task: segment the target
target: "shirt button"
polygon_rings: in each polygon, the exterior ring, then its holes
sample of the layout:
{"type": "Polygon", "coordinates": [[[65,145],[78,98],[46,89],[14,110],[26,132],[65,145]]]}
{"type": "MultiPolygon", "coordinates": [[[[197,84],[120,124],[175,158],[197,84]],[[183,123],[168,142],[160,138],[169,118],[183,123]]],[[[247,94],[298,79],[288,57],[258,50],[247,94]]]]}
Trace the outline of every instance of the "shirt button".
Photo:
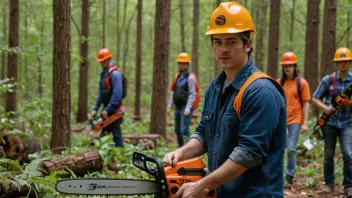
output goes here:
{"type": "Polygon", "coordinates": [[[231,123],[229,122],[231,121],[227,121],[227,124],[231,123]]]}
{"type": "Polygon", "coordinates": [[[219,137],[219,133],[217,133],[216,136],[219,137]]]}
{"type": "Polygon", "coordinates": [[[205,117],[208,118],[208,116],[205,117]]]}

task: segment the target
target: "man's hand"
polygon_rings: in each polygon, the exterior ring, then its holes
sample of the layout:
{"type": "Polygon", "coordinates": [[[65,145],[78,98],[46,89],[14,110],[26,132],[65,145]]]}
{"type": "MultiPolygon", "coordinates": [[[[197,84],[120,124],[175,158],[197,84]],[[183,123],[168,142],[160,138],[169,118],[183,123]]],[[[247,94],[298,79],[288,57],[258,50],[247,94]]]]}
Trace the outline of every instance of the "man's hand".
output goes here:
{"type": "Polygon", "coordinates": [[[183,153],[181,149],[178,149],[174,151],[166,154],[163,159],[162,162],[164,166],[173,166],[173,167],[182,159],[183,155],[183,153]]]}
{"type": "Polygon", "coordinates": [[[303,123],[301,126],[301,133],[305,133],[308,129],[308,127],[307,123],[303,123]]]}
{"type": "Polygon", "coordinates": [[[335,109],[331,106],[328,107],[327,105],[324,109],[324,112],[328,115],[330,115],[334,113],[336,109],[335,109]]]}
{"type": "Polygon", "coordinates": [[[206,198],[210,190],[209,189],[205,187],[200,185],[200,181],[196,182],[184,183],[180,189],[177,192],[174,197],[175,198],[206,198]]]}
{"type": "Polygon", "coordinates": [[[190,110],[186,109],[185,108],[184,115],[184,116],[188,116],[190,114],[190,110]]]}
{"type": "Polygon", "coordinates": [[[102,115],[104,118],[108,118],[108,112],[105,110],[102,111],[102,115]]]}
{"type": "Polygon", "coordinates": [[[167,114],[170,115],[171,113],[171,108],[167,108],[167,114]]]}
{"type": "Polygon", "coordinates": [[[94,109],[91,113],[91,117],[92,115],[93,117],[96,116],[97,113],[94,109]]]}

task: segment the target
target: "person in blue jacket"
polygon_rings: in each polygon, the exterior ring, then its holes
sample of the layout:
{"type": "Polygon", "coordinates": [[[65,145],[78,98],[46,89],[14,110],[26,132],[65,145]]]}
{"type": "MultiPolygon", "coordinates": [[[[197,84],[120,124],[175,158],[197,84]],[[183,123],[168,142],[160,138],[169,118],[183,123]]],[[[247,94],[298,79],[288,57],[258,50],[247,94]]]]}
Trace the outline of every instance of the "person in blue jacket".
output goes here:
{"type": "MultiPolygon", "coordinates": [[[[111,62],[112,54],[110,50],[106,48],[103,48],[99,50],[97,58],[97,62],[100,62],[103,71],[100,73],[99,90],[97,100],[92,112],[91,113],[92,116],[96,116],[99,108],[103,103],[103,108],[101,114],[104,118],[106,118],[117,112],[122,110],[121,101],[122,103],[123,88],[122,84],[123,80],[122,75],[117,67],[111,62]]],[[[122,116],[121,118],[115,121],[109,125],[104,128],[101,133],[101,136],[105,135],[109,132],[111,132],[113,136],[113,140],[116,147],[124,147],[123,143],[123,139],[120,125],[123,120],[122,116]]]]}
{"type": "Polygon", "coordinates": [[[163,162],[165,166],[169,165],[174,166],[180,161],[193,158],[207,153],[209,174],[196,182],[186,183],[175,193],[175,198],[205,198],[212,189],[217,189],[217,198],[231,198],[235,197],[252,198],[280,198],[284,197],[284,173],[283,168],[286,143],[286,106],[283,88],[273,79],[267,79],[261,78],[254,81],[243,92],[241,103],[240,114],[234,109],[234,101],[245,81],[255,72],[260,71],[249,57],[252,50],[252,41],[249,33],[256,33],[251,16],[247,9],[236,2],[220,3],[218,8],[212,13],[206,35],[209,35],[213,49],[214,55],[219,65],[223,70],[210,84],[206,90],[201,121],[187,143],[182,147],[165,155],[163,162]]]}

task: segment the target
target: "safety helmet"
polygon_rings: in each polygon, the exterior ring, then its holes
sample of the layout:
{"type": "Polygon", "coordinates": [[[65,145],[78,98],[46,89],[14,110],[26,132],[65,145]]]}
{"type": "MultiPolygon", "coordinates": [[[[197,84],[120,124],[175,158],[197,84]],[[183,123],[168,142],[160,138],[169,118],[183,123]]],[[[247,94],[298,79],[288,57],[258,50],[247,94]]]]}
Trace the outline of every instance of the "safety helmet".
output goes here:
{"type": "Polygon", "coordinates": [[[280,64],[282,65],[286,65],[297,64],[297,59],[296,55],[292,52],[285,52],[282,56],[280,64]]]}
{"type": "Polygon", "coordinates": [[[183,52],[179,54],[176,61],[179,62],[185,62],[190,63],[191,61],[190,62],[190,58],[189,54],[188,54],[184,52],[183,52]]]}
{"type": "Polygon", "coordinates": [[[112,54],[110,50],[106,48],[103,48],[99,50],[96,61],[99,62],[105,61],[106,60],[112,57],[112,54]]]}
{"type": "Polygon", "coordinates": [[[248,10],[237,2],[226,2],[220,4],[218,8],[215,9],[210,18],[209,24],[207,28],[205,35],[209,35],[227,33],[237,33],[241,32],[250,31],[253,33],[257,33],[253,23],[252,18],[248,10]]]}
{"type": "Polygon", "coordinates": [[[345,61],[352,60],[352,53],[348,48],[344,47],[337,49],[334,56],[334,61],[345,61]]]}

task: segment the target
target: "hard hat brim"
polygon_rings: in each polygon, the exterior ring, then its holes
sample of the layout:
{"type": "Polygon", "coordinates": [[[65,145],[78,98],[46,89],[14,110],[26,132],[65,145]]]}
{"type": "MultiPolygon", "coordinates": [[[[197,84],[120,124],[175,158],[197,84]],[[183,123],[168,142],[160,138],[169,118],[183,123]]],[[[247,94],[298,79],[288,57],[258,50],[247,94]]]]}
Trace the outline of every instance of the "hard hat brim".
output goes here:
{"type": "Polygon", "coordinates": [[[352,59],[352,58],[348,57],[343,57],[345,58],[334,58],[335,63],[336,62],[343,61],[351,61],[352,59]]]}
{"type": "Polygon", "coordinates": [[[252,31],[250,32],[255,34],[257,33],[255,29],[254,28],[252,29],[246,29],[242,30],[244,29],[227,28],[218,28],[214,30],[210,30],[205,33],[205,35],[221,34],[230,33],[238,33],[248,31],[252,31]]]}
{"type": "Polygon", "coordinates": [[[286,65],[297,64],[297,62],[295,61],[283,61],[285,62],[280,62],[281,65],[286,65]]]}

